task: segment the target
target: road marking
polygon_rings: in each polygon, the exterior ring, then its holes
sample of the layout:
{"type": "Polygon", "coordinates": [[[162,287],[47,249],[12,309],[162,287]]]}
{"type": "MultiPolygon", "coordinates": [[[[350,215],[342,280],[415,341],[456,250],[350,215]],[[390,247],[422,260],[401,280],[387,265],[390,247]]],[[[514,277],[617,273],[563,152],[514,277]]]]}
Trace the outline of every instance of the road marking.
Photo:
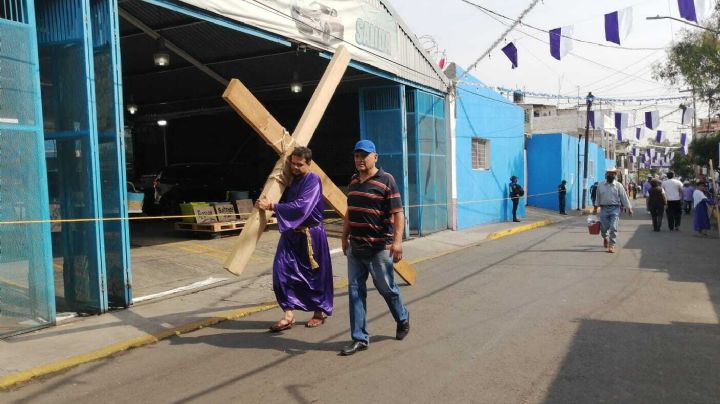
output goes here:
{"type": "Polygon", "coordinates": [[[210,277],[205,280],[197,282],[191,284],[162,292],[135,298],[133,298],[133,303],[137,303],[182,292],[197,289],[202,287],[220,282],[229,279],[227,278],[220,278],[210,277]]]}
{"type": "Polygon", "coordinates": [[[493,240],[524,232],[555,223],[551,220],[547,219],[547,220],[540,221],[518,226],[512,228],[497,232],[489,234],[487,237],[488,240],[493,240]]]}

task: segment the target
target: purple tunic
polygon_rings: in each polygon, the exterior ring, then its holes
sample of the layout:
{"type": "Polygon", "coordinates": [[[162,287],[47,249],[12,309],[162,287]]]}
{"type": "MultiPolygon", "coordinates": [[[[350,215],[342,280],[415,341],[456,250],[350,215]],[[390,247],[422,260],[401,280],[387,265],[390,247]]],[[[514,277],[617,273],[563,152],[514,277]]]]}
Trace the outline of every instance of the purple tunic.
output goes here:
{"type": "Polygon", "coordinates": [[[709,215],[709,205],[710,201],[708,199],[704,199],[694,208],[693,217],[693,227],[695,231],[709,230],[711,227],[709,215]]]}
{"type": "Polygon", "coordinates": [[[321,311],[331,316],[333,308],[333,282],[331,261],[326,232],[322,221],[324,208],[321,180],[315,173],[309,173],[300,178],[295,178],[293,182],[285,191],[280,203],[273,205],[281,235],[273,264],[273,287],[277,301],[283,310],[321,311]],[[302,226],[310,228],[314,258],[319,265],[318,269],[312,269],[309,261],[306,234],[301,231],[295,231],[302,226]]]}

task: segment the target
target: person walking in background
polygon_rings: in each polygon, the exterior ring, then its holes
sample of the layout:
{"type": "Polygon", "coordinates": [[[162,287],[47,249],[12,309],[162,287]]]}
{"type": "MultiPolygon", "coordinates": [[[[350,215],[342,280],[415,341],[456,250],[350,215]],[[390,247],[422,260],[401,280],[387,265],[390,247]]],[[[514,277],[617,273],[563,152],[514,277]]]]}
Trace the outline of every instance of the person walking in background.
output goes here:
{"type": "Polygon", "coordinates": [[[321,180],[319,176],[309,171],[312,163],[312,151],[306,147],[296,147],[288,160],[293,178],[292,182],[286,189],[279,203],[272,203],[263,197],[255,203],[259,209],[275,212],[280,233],[280,237],[273,264],[273,288],[278,304],[284,312],[284,317],[269,328],[273,332],[278,332],[292,328],[295,323],[293,310],[310,311],[314,312],[313,316],[305,325],[310,328],[322,325],[333,310],[333,281],[332,266],[326,232],[323,224],[324,204],[321,180]]]}
{"type": "Polygon", "coordinates": [[[559,213],[562,215],[567,215],[566,210],[566,195],[567,191],[566,186],[566,181],[564,180],[563,179],[558,187],[559,209],[559,213]]]}
{"type": "Polygon", "coordinates": [[[650,181],[651,183],[651,187],[649,191],[648,204],[652,219],[653,231],[657,232],[661,231],[661,227],[663,218],[663,212],[666,208],[667,200],[664,192],[659,181],[654,179],[650,181]]]}
{"type": "Polygon", "coordinates": [[[634,182],[630,182],[630,192],[634,201],[635,200],[637,199],[637,184],[634,182]]]}
{"type": "Polygon", "coordinates": [[[651,214],[650,209],[648,203],[649,193],[650,187],[651,189],[651,180],[653,179],[651,175],[648,175],[646,180],[643,184],[642,189],[643,197],[645,198],[647,214],[651,214]]]}
{"type": "Polygon", "coordinates": [[[685,181],[683,185],[683,208],[686,215],[690,215],[693,205],[693,198],[694,188],[689,181],[685,181]]]}
{"type": "Polygon", "coordinates": [[[619,217],[622,210],[626,209],[631,216],[633,214],[633,210],[624,188],[620,183],[615,181],[617,173],[614,168],[606,170],[606,181],[601,182],[597,188],[596,205],[594,205],[593,214],[597,214],[598,206],[600,209],[601,235],[603,239],[603,245],[610,254],[615,252],[616,239],[619,223],[619,217]]]}
{"type": "Polygon", "coordinates": [[[707,236],[706,230],[711,229],[710,220],[710,206],[712,203],[708,196],[706,184],[703,180],[697,183],[696,188],[693,193],[693,229],[698,232],[702,236],[707,236]]]}
{"type": "Polygon", "coordinates": [[[519,203],[519,199],[524,195],[524,190],[522,186],[517,183],[518,179],[516,176],[511,176],[510,180],[509,191],[509,195],[512,202],[512,210],[513,222],[521,222],[517,217],[517,211],[519,203]]]}
{"type": "Polygon", "coordinates": [[[667,199],[667,206],[666,210],[669,229],[671,231],[679,231],[682,214],[683,184],[678,180],[674,178],[674,173],[670,170],[667,174],[667,179],[662,182],[662,187],[665,192],[665,195],[667,199]]]}

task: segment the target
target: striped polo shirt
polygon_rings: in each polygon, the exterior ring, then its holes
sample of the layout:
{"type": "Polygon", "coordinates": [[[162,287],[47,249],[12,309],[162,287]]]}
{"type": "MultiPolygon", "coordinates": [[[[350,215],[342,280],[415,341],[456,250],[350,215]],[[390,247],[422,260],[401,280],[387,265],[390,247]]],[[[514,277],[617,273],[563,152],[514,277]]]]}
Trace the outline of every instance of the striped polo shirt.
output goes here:
{"type": "Polygon", "coordinates": [[[375,175],[363,182],[360,181],[359,174],[353,176],[348,188],[348,216],[350,228],[349,239],[354,243],[366,244],[377,249],[382,249],[393,243],[393,214],[403,210],[401,197],[399,189],[393,176],[380,169],[375,175]]]}

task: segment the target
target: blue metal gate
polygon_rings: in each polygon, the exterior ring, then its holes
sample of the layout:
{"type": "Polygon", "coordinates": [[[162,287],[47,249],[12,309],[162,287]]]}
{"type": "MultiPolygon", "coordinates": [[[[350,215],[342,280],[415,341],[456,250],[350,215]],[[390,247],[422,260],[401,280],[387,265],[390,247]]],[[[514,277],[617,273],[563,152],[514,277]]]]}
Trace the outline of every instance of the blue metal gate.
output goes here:
{"type": "Polygon", "coordinates": [[[411,196],[410,227],[421,235],[447,229],[448,225],[447,192],[447,157],[445,115],[445,104],[443,98],[417,89],[413,89],[407,92],[406,103],[407,103],[409,187],[411,196]]]}
{"type": "Polygon", "coordinates": [[[43,140],[35,17],[33,1],[17,0],[0,3],[0,223],[0,311],[0,336],[5,336],[53,324],[55,320],[55,302],[51,255],[49,215],[43,140]]]}
{"type": "Polygon", "coordinates": [[[99,159],[102,199],[102,211],[104,219],[111,219],[103,222],[108,301],[111,307],[128,307],[131,301],[129,245],[128,222],[124,220],[111,220],[127,217],[127,192],[123,135],[123,113],[120,53],[119,46],[119,26],[116,0],[91,0],[92,30],[96,100],[99,159]]]}
{"type": "MultiPolygon", "coordinates": [[[[408,204],[410,196],[408,190],[407,130],[405,101],[405,85],[361,89],[359,94],[361,138],[372,140],[376,145],[379,157],[378,164],[385,171],[394,176],[401,190],[407,225],[408,213],[408,204]]],[[[406,225],[406,230],[412,230],[406,225]]]]}
{"type": "Polygon", "coordinates": [[[62,268],[62,289],[58,287],[58,310],[90,312],[104,312],[108,309],[103,224],[98,219],[102,218],[101,187],[96,100],[90,5],[89,0],[45,0],[38,3],[37,18],[45,134],[49,149],[54,151],[48,158],[49,193],[52,203],[59,205],[60,216],[64,219],[90,219],[85,221],[63,223],[53,242],[55,267],[62,268]]]}

